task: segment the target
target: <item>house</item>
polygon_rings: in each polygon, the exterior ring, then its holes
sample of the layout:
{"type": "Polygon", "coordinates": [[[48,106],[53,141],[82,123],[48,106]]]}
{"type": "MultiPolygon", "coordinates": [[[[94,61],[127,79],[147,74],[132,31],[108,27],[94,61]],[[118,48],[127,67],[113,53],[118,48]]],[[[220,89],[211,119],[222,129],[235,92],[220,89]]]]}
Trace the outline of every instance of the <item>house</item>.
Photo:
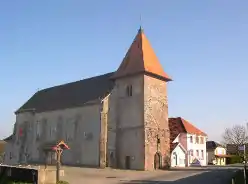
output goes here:
{"type": "Polygon", "coordinates": [[[6,144],[7,143],[3,140],[0,140],[0,163],[2,163],[4,159],[4,152],[6,144]]]}
{"type": "Polygon", "coordinates": [[[203,166],[207,165],[206,150],[206,143],[207,137],[206,133],[205,133],[197,128],[192,124],[188,121],[180,117],[176,117],[178,118],[169,118],[170,136],[171,145],[170,149],[171,155],[171,166],[174,167],[181,167],[198,165],[199,166],[203,166]]]}
{"type": "Polygon", "coordinates": [[[207,156],[208,164],[221,165],[226,165],[226,158],[228,158],[229,157],[226,152],[226,148],[218,143],[214,141],[208,141],[206,142],[207,156]]]}
{"type": "MultiPolygon", "coordinates": [[[[243,147],[244,145],[244,144],[236,145],[238,144],[226,144],[226,151],[228,155],[243,155],[244,151],[243,147]]],[[[248,154],[248,144],[245,144],[245,147],[246,154],[248,154]]]]}
{"type": "Polygon", "coordinates": [[[68,165],[98,167],[104,168],[105,166],[117,168],[141,170],[151,170],[164,167],[168,164],[170,157],[170,138],[168,118],[167,83],[172,80],[164,71],[142,28],[140,28],[117,71],[66,84],[61,85],[41,90],[36,93],[15,112],[16,116],[16,120],[13,134],[8,141],[6,163],[15,164],[24,163],[53,163],[55,156],[55,152],[51,151],[46,155],[43,150],[53,143],[63,140],[69,145],[70,150],[63,152],[62,159],[63,164],[68,165]]]}

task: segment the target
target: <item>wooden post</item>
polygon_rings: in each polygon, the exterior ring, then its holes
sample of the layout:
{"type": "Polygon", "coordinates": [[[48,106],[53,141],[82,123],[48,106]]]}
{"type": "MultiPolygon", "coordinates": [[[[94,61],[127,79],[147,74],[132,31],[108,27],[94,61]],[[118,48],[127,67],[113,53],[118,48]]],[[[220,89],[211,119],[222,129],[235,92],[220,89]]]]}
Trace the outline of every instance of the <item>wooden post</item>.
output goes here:
{"type": "Polygon", "coordinates": [[[246,146],[244,143],[244,149],[243,147],[244,151],[244,184],[246,184],[246,146]]]}
{"type": "Polygon", "coordinates": [[[47,151],[45,151],[45,169],[47,169],[47,155],[48,155],[47,151]]]}
{"type": "Polygon", "coordinates": [[[61,159],[61,155],[63,150],[59,147],[56,149],[57,156],[57,160],[56,171],[56,182],[57,184],[60,180],[60,167],[61,161],[60,163],[61,159]]]}

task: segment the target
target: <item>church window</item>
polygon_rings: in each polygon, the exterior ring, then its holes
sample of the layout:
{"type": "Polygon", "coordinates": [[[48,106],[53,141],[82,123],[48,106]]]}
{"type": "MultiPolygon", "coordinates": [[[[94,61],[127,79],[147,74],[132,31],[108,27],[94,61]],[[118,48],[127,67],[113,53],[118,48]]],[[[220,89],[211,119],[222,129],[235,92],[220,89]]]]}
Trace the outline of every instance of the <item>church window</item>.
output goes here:
{"type": "Polygon", "coordinates": [[[110,151],[110,158],[113,159],[114,158],[114,154],[113,151],[110,151]]]}
{"type": "Polygon", "coordinates": [[[132,85],[128,85],[126,89],[127,96],[132,96],[132,85]]]}
{"type": "Polygon", "coordinates": [[[36,130],[37,136],[40,136],[41,132],[41,126],[40,121],[37,121],[37,125],[36,130]]]}

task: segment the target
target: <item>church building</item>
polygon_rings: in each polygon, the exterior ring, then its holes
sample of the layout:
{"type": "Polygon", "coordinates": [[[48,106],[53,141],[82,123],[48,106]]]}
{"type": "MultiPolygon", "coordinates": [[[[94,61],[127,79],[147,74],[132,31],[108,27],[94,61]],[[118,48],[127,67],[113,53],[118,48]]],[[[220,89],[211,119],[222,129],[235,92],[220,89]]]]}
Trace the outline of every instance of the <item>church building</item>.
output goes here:
{"type": "Polygon", "coordinates": [[[143,30],[140,28],[117,71],[70,83],[41,90],[37,92],[15,112],[16,116],[16,120],[13,134],[7,140],[8,143],[5,152],[5,164],[43,164],[46,162],[52,164],[55,158],[55,154],[53,151],[47,152],[43,151],[49,146],[63,140],[69,145],[70,149],[63,152],[62,159],[62,165],[98,167],[108,167],[139,170],[150,170],[167,167],[170,162],[170,133],[168,119],[167,82],[172,80],[164,71],[143,30]]]}

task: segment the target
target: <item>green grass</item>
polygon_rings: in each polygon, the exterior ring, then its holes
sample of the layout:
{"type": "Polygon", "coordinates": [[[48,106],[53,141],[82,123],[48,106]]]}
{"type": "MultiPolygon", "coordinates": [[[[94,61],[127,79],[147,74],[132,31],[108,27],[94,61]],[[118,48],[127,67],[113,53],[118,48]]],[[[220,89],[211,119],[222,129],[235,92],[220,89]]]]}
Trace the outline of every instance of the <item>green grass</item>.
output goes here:
{"type": "Polygon", "coordinates": [[[1,177],[0,184],[33,184],[31,183],[20,181],[13,181],[7,178],[8,177],[3,177],[2,179],[1,177]]]}
{"type": "Polygon", "coordinates": [[[11,181],[6,184],[33,184],[31,183],[21,182],[17,182],[11,181]]]}
{"type": "Polygon", "coordinates": [[[69,182],[65,181],[60,181],[56,184],[69,184],[69,182]]]}

